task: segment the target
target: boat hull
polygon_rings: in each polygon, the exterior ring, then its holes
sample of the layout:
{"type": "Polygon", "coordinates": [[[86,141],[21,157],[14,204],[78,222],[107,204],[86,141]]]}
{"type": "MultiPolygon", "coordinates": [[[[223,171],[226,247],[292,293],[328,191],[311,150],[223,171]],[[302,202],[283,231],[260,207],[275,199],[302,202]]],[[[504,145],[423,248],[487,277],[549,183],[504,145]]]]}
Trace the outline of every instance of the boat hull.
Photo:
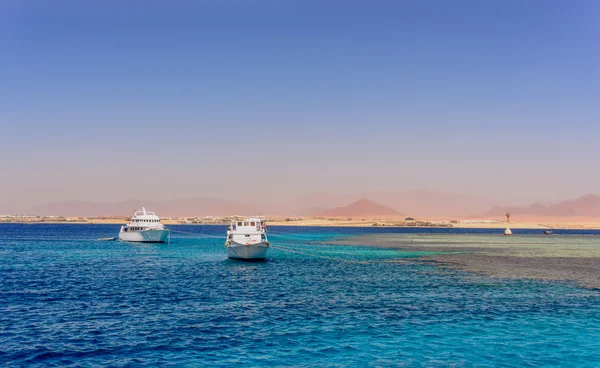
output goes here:
{"type": "Polygon", "coordinates": [[[263,242],[246,245],[231,241],[226,247],[227,251],[227,255],[229,259],[248,260],[265,260],[267,252],[269,246],[267,242],[263,242]]]}
{"type": "Polygon", "coordinates": [[[165,229],[160,230],[151,230],[133,231],[129,231],[125,232],[120,230],[119,236],[119,240],[131,242],[159,243],[163,243],[167,241],[169,234],[169,230],[165,229]]]}

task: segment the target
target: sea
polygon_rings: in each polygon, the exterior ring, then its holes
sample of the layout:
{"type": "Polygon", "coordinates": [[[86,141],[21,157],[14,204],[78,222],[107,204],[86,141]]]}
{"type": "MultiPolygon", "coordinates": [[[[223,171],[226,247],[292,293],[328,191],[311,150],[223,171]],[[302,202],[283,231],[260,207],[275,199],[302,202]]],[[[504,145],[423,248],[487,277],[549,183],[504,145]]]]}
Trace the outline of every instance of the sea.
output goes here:
{"type": "MultiPolygon", "coordinates": [[[[170,244],[142,244],[96,240],[101,237],[117,237],[119,225],[33,224],[0,224],[0,367],[394,367],[600,367],[600,290],[581,288],[571,283],[554,281],[499,279],[445,268],[431,262],[414,262],[423,252],[342,244],[347,236],[386,233],[500,234],[502,230],[481,229],[270,227],[269,259],[264,262],[244,262],[227,259],[224,246],[226,226],[173,225],[170,244]]],[[[555,231],[555,234],[585,234],[600,238],[598,231],[555,231]]],[[[515,235],[539,230],[514,230],[515,235]]]]}

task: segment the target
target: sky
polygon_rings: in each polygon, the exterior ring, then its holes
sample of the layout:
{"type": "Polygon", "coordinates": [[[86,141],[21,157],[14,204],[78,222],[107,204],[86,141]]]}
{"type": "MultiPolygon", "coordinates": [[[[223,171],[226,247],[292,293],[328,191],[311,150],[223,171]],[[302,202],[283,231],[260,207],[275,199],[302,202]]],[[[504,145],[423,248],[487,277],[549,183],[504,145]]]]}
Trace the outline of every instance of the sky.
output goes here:
{"type": "Polygon", "coordinates": [[[317,192],[345,193],[421,189],[476,195],[521,202],[561,200],[600,191],[600,45],[600,2],[594,0],[316,1],[274,0],[154,1],[0,0],[0,211],[41,203],[68,200],[107,202],[130,199],[164,200],[187,197],[213,197],[277,201],[317,192]]]}

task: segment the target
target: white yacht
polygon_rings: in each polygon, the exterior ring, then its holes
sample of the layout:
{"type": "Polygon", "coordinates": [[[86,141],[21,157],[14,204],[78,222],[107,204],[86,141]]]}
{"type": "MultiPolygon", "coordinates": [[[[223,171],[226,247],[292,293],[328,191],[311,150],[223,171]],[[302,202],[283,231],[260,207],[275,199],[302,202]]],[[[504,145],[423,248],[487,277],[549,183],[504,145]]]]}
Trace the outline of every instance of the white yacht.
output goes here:
{"type": "Polygon", "coordinates": [[[269,244],[266,233],[266,227],[264,219],[253,217],[245,220],[232,222],[227,233],[227,239],[225,244],[228,258],[234,259],[251,260],[265,260],[269,244]]]}
{"type": "Polygon", "coordinates": [[[144,208],[136,210],[129,224],[122,226],[119,235],[119,240],[134,242],[158,242],[162,243],[166,242],[169,236],[170,230],[164,228],[164,225],[160,222],[160,218],[153,212],[148,211],[144,208]]]}

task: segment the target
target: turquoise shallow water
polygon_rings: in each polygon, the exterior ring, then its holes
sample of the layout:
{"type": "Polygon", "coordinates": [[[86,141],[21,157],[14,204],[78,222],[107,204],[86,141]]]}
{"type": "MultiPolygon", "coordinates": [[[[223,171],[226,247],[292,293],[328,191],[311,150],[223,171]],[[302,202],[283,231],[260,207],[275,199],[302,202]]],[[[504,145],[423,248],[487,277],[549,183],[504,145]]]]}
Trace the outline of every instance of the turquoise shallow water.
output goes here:
{"type": "Polygon", "coordinates": [[[316,366],[335,367],[358,366],[502,366],[521,367],[525,366],[600,367],[600,292],[555,282],[500,280],[437,268],[433,265],[405,262],[421,253],[384,249],[325,244],[356,229],[303,228],[304,235],[284,234],[298,229],[273,229],[269,262],[249,263],[226,260],[223,244],[224,227],[176,226],[176,230],[208,235],[174,234],[171,245],[145,245],[94,241],[99,236],[115,236],[119,226],[105,225],[0,225],[0,366],[316,366]]]}

